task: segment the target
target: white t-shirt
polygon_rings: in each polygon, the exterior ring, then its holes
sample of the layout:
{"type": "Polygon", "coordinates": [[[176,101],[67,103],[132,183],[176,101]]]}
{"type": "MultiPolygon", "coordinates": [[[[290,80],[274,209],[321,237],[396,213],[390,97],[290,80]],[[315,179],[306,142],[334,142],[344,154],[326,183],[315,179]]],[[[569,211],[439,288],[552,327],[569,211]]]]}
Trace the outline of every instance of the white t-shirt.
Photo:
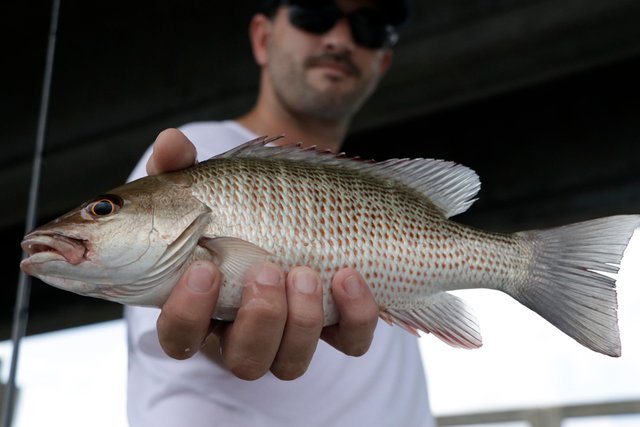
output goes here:
{"type": "MultiPolygon", "coordinates": [[[[430,427],[435,425],[431,416],[425,379],[416,338],[397,327],[391,327],[380,321],[376,329],[372,346],[364,356],[358,358],[346,356],[321,340],[306,374],[294,381],[281,381],[270,373],[255,381],[248,382],[238,379],[200,353],[185,361],[174,360],[165,355],[159,344],[156,332],[158,309],[127,307],[125,313],[128,325],[129,365],[128,390],[128,416],[131,427],[148,426],[158,427],[269,426],[323,426],[373,427],[377,426],[430,427]]],[[[191,123],[180,128],[196,146],[199,160],[204,160],[254,138],[254,134],[233,121],[191,123]]],[[[145,165],[150,153],[148,149],[129,179],[135,179],[145,175],[145,165]]]]}

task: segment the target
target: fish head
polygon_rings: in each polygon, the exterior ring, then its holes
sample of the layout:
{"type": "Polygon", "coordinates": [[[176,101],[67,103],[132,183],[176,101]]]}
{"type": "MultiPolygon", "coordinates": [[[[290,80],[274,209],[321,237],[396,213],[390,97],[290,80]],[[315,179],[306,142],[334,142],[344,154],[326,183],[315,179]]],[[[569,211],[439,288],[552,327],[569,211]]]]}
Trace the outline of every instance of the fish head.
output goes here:
{"type": "Polygon", "coordinates": [[[83,295],[138,305],[160,305],[168,293],[167,289],[158,290],[157,286],[173,278],[195,247],[200,236],[208,222],[208,208],[193,198],[187,186],[166,177],[147,177],[122,186],[87,202],[54,220],[33,230],[24,237],[21,245],[27,256],[21,263],[21,269],[26,273],[56,287],[83,295]]]}

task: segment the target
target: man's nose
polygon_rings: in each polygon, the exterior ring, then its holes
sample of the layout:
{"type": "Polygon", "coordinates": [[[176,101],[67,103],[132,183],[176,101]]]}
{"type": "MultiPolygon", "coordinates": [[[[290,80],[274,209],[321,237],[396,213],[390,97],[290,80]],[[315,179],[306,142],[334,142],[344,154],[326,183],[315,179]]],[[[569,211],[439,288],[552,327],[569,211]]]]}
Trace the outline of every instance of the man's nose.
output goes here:
{"type": "Polygon", "coordinates": [[[323,43],[327,49],[337,51],[347,51],[351,52],[355,47],[355,43],[352,36],[350,25],[346,17],[341,17],[330,30],[323,35],[323,43]]]}

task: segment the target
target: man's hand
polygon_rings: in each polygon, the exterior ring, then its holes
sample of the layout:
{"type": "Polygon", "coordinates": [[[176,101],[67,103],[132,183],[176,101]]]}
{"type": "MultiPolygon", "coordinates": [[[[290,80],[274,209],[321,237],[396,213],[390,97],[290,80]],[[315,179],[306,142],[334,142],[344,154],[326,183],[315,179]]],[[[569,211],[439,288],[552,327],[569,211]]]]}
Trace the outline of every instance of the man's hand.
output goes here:
{"type": "MultiPolygon", "coordinates": [[[[269,263],[259,266],[247,275],[241,306],[233,323],[228,323],[211,320],[220,290],[221,273],[213,263],[198,260],[190,266],[174,288],[162,309],[156,325],[161,346],[168,355],[177,359],[189,358],[202,348],[209,357],[225,366],[238,378],[249,380],[258,379],[270,370],[280,379],[291,380],[301,376],[308,367],[320,337],[334,347],[347,355],[358,356],[365,354],[371,343],[378,316],[378,308],[368,287],[358,272],[351,269],[343,269],[337,272],[332,281],[332,294],[340,314],[339,324],[323,328],[322,286],[318,273],[307,267],[295,267],[286,275],[278,265],[269,263]]],[[[168,129],[160,133],[154,145],[153,153],[147,164],[147,172],[151,175],[185,168],[194,165],[196,158],[195,146],[177,129],[168,129]]]]}

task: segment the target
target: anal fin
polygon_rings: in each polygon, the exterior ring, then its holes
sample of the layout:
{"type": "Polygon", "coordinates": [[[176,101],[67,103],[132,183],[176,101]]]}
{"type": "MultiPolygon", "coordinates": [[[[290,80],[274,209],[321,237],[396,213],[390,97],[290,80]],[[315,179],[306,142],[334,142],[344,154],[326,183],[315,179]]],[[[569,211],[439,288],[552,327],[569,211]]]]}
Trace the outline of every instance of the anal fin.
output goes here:
{"type": "Polygon", "coordinates": [[[482,339],[477,320],[468,307],[460,298],[445,292],[441,292],[420,300],[418,304],[407,308],[385,308],[380,314],[381,318],[391,324],[395,324],[415,335],[420,331],[433,334],[451,346],[469,349],[482,347],[482,339]]]}

